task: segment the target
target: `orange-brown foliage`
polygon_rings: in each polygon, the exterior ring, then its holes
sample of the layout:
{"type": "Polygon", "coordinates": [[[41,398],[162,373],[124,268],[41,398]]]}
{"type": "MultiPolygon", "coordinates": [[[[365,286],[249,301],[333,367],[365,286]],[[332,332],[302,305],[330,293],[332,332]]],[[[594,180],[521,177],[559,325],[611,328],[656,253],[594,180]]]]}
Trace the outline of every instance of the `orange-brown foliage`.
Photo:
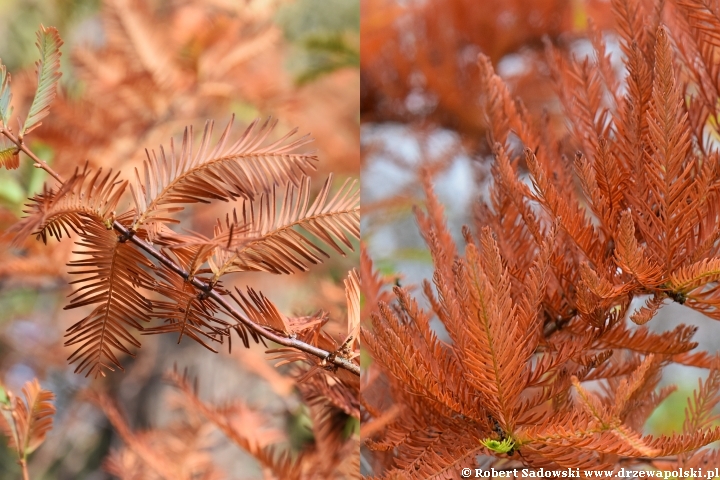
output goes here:
{"type": "Polygon", "coordinates": [[[374,473],[383,478],[459,478],[460,468],[581,468],[590,469],[706,467],[716,465],[717,451],[701,448],[720,438],[711,413],[720,399],[719,364],[693,342],[694,327],[679,324],[671,331],[656,334],[645,325],[669,299],[720,320],[719,157],[717,146],[717,59],[720,25],[718,2],[685,1],[656,3],[628,0],[612,0],[625,71],[619,81],[606,56],[603,36],[591,31],[595,58],[578,59],[547,44],[547,58],[570,129],[571,141],[560,138],[546,122],[538,122],[495,73],[489,56],[480,55],[475,83],[481,87],[484,111],[494,148],[493,183],[488,204],[478,203],[474,211],[475,231],[464,228],[464,252],[456,246],[446,226],[443,209],[432,191],[430,173],[423,174],[427,213],[417,212],[417,220],[432,255],[435,274],[422,288],[431,308],[423,311],[407,290],[396,286],[394,303],[381,302],[362,332],[363,345],[374,359],[363,387],[366,443],[374,473]],[[675,362],[709,369],[709,375],[689,401],[683,432],[669,436],[643,435],[643,424],[673,388],[657,388],[663,368],[675,362]],[[450,340],[441,340],[430,322],[435,317],[443,324],[450,340]],[[529,170],[532,186],[519,179],[524,169],[529,170]],[[567,155],[568,145],[580,147],[575,155],[567,155]],[[633,300],[646,300],[643,308],[633,307],[633,300]],[[379,421],[385,428],[369,427],[379,421]]]}
{"type": "MultiPolygon", "coordinates": [[[[202,448],[207,439],[197,415],[204,416],[278,478],[350,478],[358,475],[358,437],[345,431],[359,420],[359,276],[351,269],[345,282],[347,317],[318,312],[308,315],[285,315],[267,296],[251,288],[234,296],[226,279],[232,274],[254,272],[289,275],[304,272],[330,258],[330,250],[344,257],[359,237],[359,193],[356,181],[349,179],[336,189],[329,173],[319,188],[312,189],[309,175],[318,169],[318,155],[306,146],[314,140],[280,124],[287,134],[277,135],[278,120],[251,121],[246,117],[272,112],[311,127],[334,165],[345,176],[357,168],[357,103],[349,93],[357,86],[357,72],[348,70],[325,76],[313,83],[298,87],[284,69],[286,48],[280,28],[272,22],[275,5],[243,5],[242,14],[232,6],[222,7],[191,1],[154,12],[150,4],[131,0],[106,0],[102,14],[105,37],[103,45],[77,46],[71,53],[75,73],[82,86],[56,95],[60,73],[60,51],[63,44],[57,29],[42,27],[38,33],[37,83],[12,80],[2,65],[0,83],[0,166],[10,170],[33,163],[53,178],[39,191],[34,191],[19,221],[2,208],[2,231],[0,255],[16,264],[0,270],[1,276],[15,278],[19,274],[68,275],[74,288],[66,308],[82,312],[67,331],[65,345],[74,348],[68,359],[78,373],[97,378],[122,367],[140,346],[139,335],[172,333],[179,342],[186,337],[215,352],[236,334],[244,346],[273,340],[279,347],[270,350],[287,376],[276,373],[276,379],[297,388],[296,399],[309,410],[314,443],[294,448],[269,446],[290,441],[285,437],[249,438],[237,424],[242,408],[214,407],[200,400],[184,378],[173,376],[185,396],[187,418],[162,430],[134,433],[107,392],[90,395],[104,411],[126,446],[107,459],[105,469],[123,478],[218,478],[222,474],[202,448]],[[197,204],[229,205],[218,219],[199,223],[206,231],[179,233],[178,223],[189,227],[187,206],[197,204]],[[226,117],[235,110],[249,125],[237,133],[233,128],[234,113],[221,134],[215,136],[210,116],[226,117]],[[69,236],[77,243],[67,269],[55,266],[68,260],[69,250],[54,247],[58,240],[67,245],[69,236]],[[37,146],[53,150],[52,167],[34,153],[37,146]],[[174,139],[153,151],[152,147],[186,126],[181,140],[174,139]],[[28,115],[17,130],[12,107],[28,115]],[[57,253],[43,256],[28,236],[57,253]],[[201,118],[204,131],[192,130],[201,118]]],[[[50,395],[35,382],[26,394],[29,407],[13,398],[8,408],[14,422],[1,424],[27,475],[26,455],[37,447],[50,427],[50,395]]]]}
{"type": "Polygon", "coordinates": [[[486,1],[480,6],[473,0],[436,0],[400,3],[392,0],[362,0],[361,112],[365,121],[426,121],[464,133],[468,141],[476,142],[484,139],[487,126],[480,100],[485,91],[478,79],[477,55],[481,50],[494,63],[514,52],[525,57],[526,70],[514,78],[520,94],[530,102],[529,107],[539,113],[552,92],[541,62],[544,35],[554,40],[561,39],[566,46],[583,30],[586,17],[593,18],[598,25],[605,26],[610,20],[606,2],[598,1],[577,2],[570,0],[534,0],[486,1]]]}

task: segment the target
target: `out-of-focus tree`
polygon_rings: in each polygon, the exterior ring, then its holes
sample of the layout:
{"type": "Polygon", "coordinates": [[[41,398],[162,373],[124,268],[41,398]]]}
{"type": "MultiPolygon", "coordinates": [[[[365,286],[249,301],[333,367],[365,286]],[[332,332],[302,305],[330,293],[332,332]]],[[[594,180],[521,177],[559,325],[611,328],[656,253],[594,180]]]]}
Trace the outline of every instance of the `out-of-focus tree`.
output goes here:
{"type": "Polygon", "coordinates": [[[393,0],[362,0],[361,112],[364,122],[426,122],[458,132],[467,140],[477,145],[485,140],[485,118],[480,106],[484,91],[478,79],[477,55],[482,52],[495,63],[507,60],[510,79],[518,87],[515,91],[530,109],[545,107],[553,92],[544,65],[543,38],[568,45],[574,40],[585,37],[586,18],[592,18],[601,29],[610,22],[608,2],[601,0],[518,0],[477,2],[472,0],[432,0],[420,2],[397,2],[393,0]]]}

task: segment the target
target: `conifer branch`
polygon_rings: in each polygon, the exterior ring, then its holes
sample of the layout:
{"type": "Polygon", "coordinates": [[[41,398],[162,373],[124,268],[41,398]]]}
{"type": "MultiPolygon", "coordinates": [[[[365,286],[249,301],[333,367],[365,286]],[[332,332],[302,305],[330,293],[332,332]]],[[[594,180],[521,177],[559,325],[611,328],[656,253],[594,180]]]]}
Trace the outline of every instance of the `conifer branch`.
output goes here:
{"type": "MultiPolygon", "coordinates": [[[[255,323],[244,315],[221,295],[211,283],[206,283],[191,274],[153,246],[135,234],[132,229],[126,227],[116,220],[112,225],[113,229],[124,239],[128,241],[158,261],[168,269],[181,277],[219,305],[238,322],[259,335],[283,346],[293,348],[317,357],[329,363],[331,368],[342,368],[358,376],[360,375],[360,367],[353,362],[334,352],[330,352],[314,346],[295,338],[281,336],[255,323]]],[[[4,135],[35,162],[35,166],[44,170],[59,182],[64,183],[62,177],[30,150],[26,145],[3,126],[0,131],[4,135]]]]}

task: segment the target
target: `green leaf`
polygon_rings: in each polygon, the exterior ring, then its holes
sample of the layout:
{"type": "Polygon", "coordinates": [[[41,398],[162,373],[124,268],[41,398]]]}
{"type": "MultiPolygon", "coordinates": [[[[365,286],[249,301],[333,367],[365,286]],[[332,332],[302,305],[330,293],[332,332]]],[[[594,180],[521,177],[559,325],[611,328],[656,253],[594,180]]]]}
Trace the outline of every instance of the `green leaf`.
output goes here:
{"type": "Polygon", "coordinates": [[[2,384],[0,384],[0,404],[4,405],[5,406],[10,406],[11,403],[6,390],[2,384]]]}
{"type": "Polygon", "coordinates": [[[347,67],[358,68],[360,55],[360,15],[359,0],[298,0],[280,8],[276,16],[276,20],[283,30],[286,38],[296,46],[287,67],[294,72],[297,84],[306,83],[328,73],[347,67]]]}
{"type": "Polygon", "coordinates": [[[63,43],[56,28],[52,27],[46,28],[42,26],[37,33],[38,42],[36,44],[42,56],[37,63],[38,87],[23,128],[23,135],[28,133],[35,127],[39,126],[41,121],[49,112],[49,108],[56,95],[57,85],[61,75],[60,70],[60,47],[63,43]]]}
{"type": "Polygon", "coordinates": [[[497,453],[507,453],[514,449],[515,444],[514,440],[510,437],[500,441],[493,439],[489,439],[480,440],[481,444],[491,450],[497,453]]]}
{"type": "Polygon", "coordinates": [[[343,438],[347,439],[355,435],[359,435],[360,431],[360,427],[361,425],[360,420],[349,415],[347,421],[343,429],[343,438]]]}
{"type": "Polygon", "coordinates": [[[346,67],[359,68],[360,60],[360,54],[359,49],[347,35],[335,34],[316,34],[307,36],[302,44],[306,50],[303,61],[305,65],[304,71],[296,77],[296,83],[301,85],[314,80],[321,76],[346,67]]]}
{"type": "Polygon", "coordinates": [[[5,65],[0,64],[0,120],[4,126],[8,125],[10,115],[12,114],[12,108],[10,104],[12,97],[10,89],[10,83],[11,77],[9,73],[7,73],[5,65]]]}

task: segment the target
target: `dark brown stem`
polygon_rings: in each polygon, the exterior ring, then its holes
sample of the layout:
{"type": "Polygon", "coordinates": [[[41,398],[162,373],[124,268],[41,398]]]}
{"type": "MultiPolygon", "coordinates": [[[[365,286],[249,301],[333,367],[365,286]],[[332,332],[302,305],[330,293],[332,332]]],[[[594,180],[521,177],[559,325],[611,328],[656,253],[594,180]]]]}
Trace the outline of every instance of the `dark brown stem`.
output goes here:
{"type": "Polygon", "coordinates": [[[144,251],[197,288],[204,292],[238,321],[249,329],[270,340],[281,345],[294,348],[326,360],[338,367],[346,369],[360,376],[360,367],[351,361],[296,339],[282,336],[264,328],[247,318],[218,293],[207,284],[194,277],[189,280],[189,273],[135,234],[130,237],[129,229],[117,222],[113,222],[113,228],[122,235],[129,236],[129,241],[144,251]]]}
{"type": "MultiPolygon", "coordinates": [[[[221,295],[214,290],[213,286],[194,278],[190,279],[190,274],[162,253],[155,249],[152,245],[138,237],[132,230],[115,221],[113,225],[114,230],[120,233],[123,241],[129,241],[203,292],[226,310],[234,318],[249,329],[267,339],[284,346],[293,348],[315,356],[327,361],[337,367],[343,368],[359,376],[360,372],[360,367],[350,360],[301,341],[294,338],[284,337],[266,329],[247,318],[221,295]]],[[[16,137],[5,127],[0,127],[0,132],[14,143],[35,162],[36,166],[44,170],[59,182],[63,183],[62,179],[48,164],[37,157],[22,141],[16,137]]]]}

